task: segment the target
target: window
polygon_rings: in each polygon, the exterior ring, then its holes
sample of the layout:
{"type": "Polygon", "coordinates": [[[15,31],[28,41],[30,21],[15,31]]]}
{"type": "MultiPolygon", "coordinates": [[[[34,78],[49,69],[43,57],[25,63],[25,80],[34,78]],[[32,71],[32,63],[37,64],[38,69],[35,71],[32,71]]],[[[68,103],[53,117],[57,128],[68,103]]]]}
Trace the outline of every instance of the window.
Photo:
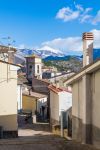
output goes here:
{"type": "Polygon", "coordinates": [[[32,69],[32,65],[30,65],[30,69],[32,69]]]}
{"type": "Polygon", "coordinates": [[[37,65],[37,73],[39,73],[39,65],[37,65]]]}

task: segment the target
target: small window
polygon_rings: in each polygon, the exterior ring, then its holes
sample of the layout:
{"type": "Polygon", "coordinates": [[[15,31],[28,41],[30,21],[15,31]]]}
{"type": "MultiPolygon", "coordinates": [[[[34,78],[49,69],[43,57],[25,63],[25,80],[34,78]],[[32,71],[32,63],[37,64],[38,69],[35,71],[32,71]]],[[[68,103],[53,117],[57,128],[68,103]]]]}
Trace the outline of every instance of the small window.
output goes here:
{"type": "Polygon", "coordinates": [[[37,65],[37,73],[39,73],[39,65],[37,65]]]}
{"type": "Polygon", "coordinates": [[[30,69],[32,69],[32,65],[30,65],[30,69]]]}

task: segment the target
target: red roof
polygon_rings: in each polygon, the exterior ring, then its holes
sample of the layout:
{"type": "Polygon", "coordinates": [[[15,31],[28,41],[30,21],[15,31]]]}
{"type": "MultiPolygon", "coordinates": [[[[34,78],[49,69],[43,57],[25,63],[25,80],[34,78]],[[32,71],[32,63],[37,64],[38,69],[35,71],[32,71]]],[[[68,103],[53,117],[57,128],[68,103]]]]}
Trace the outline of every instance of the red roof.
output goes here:
{"type": "Polygon", "coordinates": [[[63,92],[63,91],[71,93],[73,93],[67,89],[63,88],[57,88],[56,86],[50,85],[48,88],[54,92],[58,94],[59,92],[63,92]]]}

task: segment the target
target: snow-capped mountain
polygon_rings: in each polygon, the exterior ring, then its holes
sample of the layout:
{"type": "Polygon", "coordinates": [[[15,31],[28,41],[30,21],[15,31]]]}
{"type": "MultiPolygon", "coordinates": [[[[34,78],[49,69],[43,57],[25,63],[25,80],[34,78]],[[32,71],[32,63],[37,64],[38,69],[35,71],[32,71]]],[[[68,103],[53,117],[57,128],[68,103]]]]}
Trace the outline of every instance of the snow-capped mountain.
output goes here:
{"type": "Polygon", "coordinates": [[[38,49],[38,50],[41,54],[42,58],[44,58],[50,56],[64,56],[64,53],[59,50],[52,48],[48,46],[44,46],[44,47],[38,49]]]}
{"type": "Polygon", "coordinates": [[[18,49],[17,47],[17,53],[15,55],[15,63],[18,63],[16,62],[23,64],[21,63],[25,62],[25,58],[23,57],[30,55],[35,54],[41,57],[41,58],[45,58],[49,56],[53,56],[57,57],[61,56],[59,57],[65,56],[64,53],[59,50],[51,48],[52,47],[45,46],[44,47],[37,49],[28,49],[30,48],[18,49]]]}
{"type": "Polygon", "coordinates": [[[17,54],[26,57],[24,56],[35,54],[41,56],[43,58],[47,57],[48,56],[52,56],[50,55],[55,56],[64,56],[64,53],[59,50],[51,48],[52,47],[45,46],[44,47],[37,49],[26,49],[28,48],[22,49],[17,49],[17,54]]]}
{"type": "Polygon", "coordinates": [[[17,49],[17,53],[13,56],[15,56],[14,61],[15,64],[23,64],[25,61],[24,55],[19,51],[17,49]]]}
{"type": "MultiPolygon", "coordinates": [[[[82,61],[82,57],[84,56],[80,55],[73,55],[69,54],[68,56],[68,54],[64,54],[64,53],[60,51],[47,46],[46,46],[44,47],[43,47],[39,49],[35,50],[36,49],[17,49],[17,53],[15,55],[15,63],[21,63],[21,64],[25,62],[25,58],[23,57],[30,55],[35,54],[41,57],[45,60],[47,61],[50,60],[64,60],[67,58],[65,57],[73,56],[81,61],[82,61]]],[[[95,60],[99,58],[100,58],[100,49],[95,49],[93,50],[93,54],[94,60],[95,60]]]]}

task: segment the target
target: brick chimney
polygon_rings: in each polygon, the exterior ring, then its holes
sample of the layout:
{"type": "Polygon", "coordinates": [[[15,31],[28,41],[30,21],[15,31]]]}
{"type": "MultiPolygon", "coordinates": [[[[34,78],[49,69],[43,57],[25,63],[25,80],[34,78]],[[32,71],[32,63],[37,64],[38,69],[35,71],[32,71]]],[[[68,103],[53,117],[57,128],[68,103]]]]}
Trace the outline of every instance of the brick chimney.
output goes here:
{"type": "Polygon", "coordinates": [[[12,51],[8,51],[8,62],[10,63],[14,63],[14,53],[16,53],[12,51]]]}
{"type": "Polygon", "coordinates": [[[84,67],[89,64],[93,62],[93,44],[94,36],[92,32],[87,32],[83,33],[83,38],[82,36],[83,42],[83,67],[84,67]]]}

